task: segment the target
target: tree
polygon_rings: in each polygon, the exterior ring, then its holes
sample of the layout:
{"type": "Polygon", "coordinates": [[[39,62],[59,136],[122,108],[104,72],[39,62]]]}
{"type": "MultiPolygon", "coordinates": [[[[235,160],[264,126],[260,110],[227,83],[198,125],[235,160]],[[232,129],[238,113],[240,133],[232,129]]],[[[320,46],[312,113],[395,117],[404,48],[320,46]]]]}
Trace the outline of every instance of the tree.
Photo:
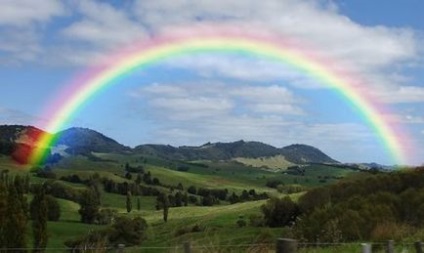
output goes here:
{"type": "Polygon", "coordinates": [[[137,210],[140,211],[141,209],[141,204],[139,196],[137,199],[137,210]]]}
{"type": "Polygon", "coordinates": [[[26,214],[27,210],[26,203],[26,199],[22,192],[18,192],[13,183],[8,184],[7,204],[6,211],[7,218],[5,222],[4,229],[6,232],[4,236],[5,244],[5,248],[26,248],[26,232],[27,218],[26,214]]]}
{"type": "Polygon", "coordinates": [[[110,232],[109,237],[109,241],[114,244],[121,243],[128,245],[139,245],[146,237],[145,231],[147,227],[147,224],[145,220],[139,217],[132,219],[125,217],[117,217],[115,222],[110,232]]]}
{"type": "Polygon", "coordinates": [[[167,195],[163,193],[160,193],[157,198],[157,209],[163,208],[163,219],[166,223],[168,219],[168,210],[170,205],[169,200],[167,195]]]}
{"type": "Polygon", "coordinates": [[[197,190],[195,186],[191,185],[187,190],[188,193],[192,194],[196,194],[197,192],[197,190]]]}
{"type": "Polygon", "coordinates": [[[80,205],[79,213],[81,216],[81,222],[85,223],[92,224],[94,223],[99,213],[99,200],[97,199],[97,195],[95,191],[91,188],[89,188],[82,193],[79,203],[80,205]]]}
{"type": "Polygon", "coordinates": [[[7,189],[5,177],[4,179],[2,174],[2,178],[0,178],[0,248],[4,248],[6,243],[5,238],[6,230],[5,226],[7,218],[7,189]]]}
{"type": "Polygon", "coordinates": [[[126,208],[128,213],[130,213],[132,209],[132,208],[131,192],[130,191],[127,192],[126,201],[126,208]]]}
{"type": "Polygon", "coordinates": [[[274,227],[278,227],[287,226],[291,225],[299,214],[299,208],[289,197],[285,197],[281,199],[277,198],[272,198],[268,200],[265,204],[261,206],[262,213],[264,214],[264,219],[267,226],[274,227]]]}
{"type": "Polygon", "coordinates": [[[33,252],[43,252],[47,245],[48,238],[47,231],[48,206],[44,187],[41,185],[35,185],[34,196],[30,204],[30,211],[32,220],[33,236],[34,240],[33,241],[33,248],[34,246],[33,252]]]}

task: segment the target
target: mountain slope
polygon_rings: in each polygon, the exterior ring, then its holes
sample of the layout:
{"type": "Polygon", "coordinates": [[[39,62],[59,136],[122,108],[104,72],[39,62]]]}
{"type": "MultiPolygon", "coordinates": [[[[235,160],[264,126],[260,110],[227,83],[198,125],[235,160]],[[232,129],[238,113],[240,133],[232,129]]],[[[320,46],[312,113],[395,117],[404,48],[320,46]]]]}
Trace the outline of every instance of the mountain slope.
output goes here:
{"type": "MultiPolygon", "coordinates": [[[[244,158],[252,158],[273,157],[280,156],[287,161],[294,164],[311,163],[338,163],[336,161],[315,147],[301,144],[296,144],[281,148],[277,148],[270,145],[259,142],[252,141],[246,142],[242,140],[234,142],[224,143],[207,143],[201,146],[187,146],[175,147],[168,145],[162,145],[150,144],[140,145],[132,149],[123,145],[112,139],[94,130],[83,128],[72,128],[56,133],[58,137],[55,145],[65,147],[65,152],[69,154],[80,154],[87,155],[93,152],[109,153],[112,152],[127,152],[132,151],[138,154],[150,155],[173,160],[228,160],[241,157],[244,158]]],[[[4,154],[10,155],[17,144],[21,145],[28,146],[28,149],[35,144],[38,137],[45,132],[37,128],[30,126],[13,125],[7,126],[0,126],[0,152],[4,154]]]]}
{"type": "Polygon", "coordinates": [[[73,154],[84,154],[92,152],[101,152],[105,153],[112,152],[120,152],[129,150],[131,149],[106,136],[100,133],[90,129],[82,128],[71,128],[57,133],[58,137],[59,135],[56,145],[63,145],[67,146],[66,152],[73,154]]]}
{"type": "Polygon", "coordinates": [[[288,146],[281,149],[281,154],[289,161],[293,163],[299,164],[306,163],[339,163],[327,155],[320,150],[314,147],[302,144],[294,144],[288,146]]]}
{"type": "Polygon", "coordinates": [[[141,154],[158,156],[164,158],[180,160],[227,160],[240,157],[251,158],[282,156],[289,162],[296,164],[309,163],[337,163],[337,161],[328,156],[318,149],[308,145],[296,144],[285,147],[280,149],[260,142],[246,142],[242,140],[237,142],[225,143],[207,143],[201,146],[197,147],[184,146],[180,147],[174,147],[167,145],[154,145],[150,144],[137,146],[134,151],[141,154]]]}

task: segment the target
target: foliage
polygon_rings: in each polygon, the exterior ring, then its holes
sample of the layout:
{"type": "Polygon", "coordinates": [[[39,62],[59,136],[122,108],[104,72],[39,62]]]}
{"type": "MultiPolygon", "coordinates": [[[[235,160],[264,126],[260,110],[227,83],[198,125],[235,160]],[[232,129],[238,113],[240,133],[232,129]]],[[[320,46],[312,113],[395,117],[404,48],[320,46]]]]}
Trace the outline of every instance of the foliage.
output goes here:
{"type": "Polygon", "coordinates": [[[2,173],[0,180],[0,194],[3,200],[0,203],[0,235],[0,248],[26,248],[26,235],[27,213],[28,209],[25,194],[25,182],[23,178],[19,176],[16,176],[12,179],[2,173]]]}
{"type": "Polygon", "coordinates": [[[98,196],[93,188],[88,188],[90,189],[85,190],[81,196],[79,203],[80,205],[79,213],[81,216],[81,222],[91,224],[95,223],[97,216],[98,218],[100,202],[99,201],[98,196]]]}
{"type": "Polygon", "coordinates": [[[344,241],[367,240],[374,238],[383,237],[382,228],[404,227],[404,226],[420,228],[424,225],[424,169],[418,169],[413,171],[371,175],[356,180],[342,181],[337,184],[311,190],[299,199],[299,205],[303,213],[296,225],[296,232],[298,236],[312,242],[316,241],[337,242],[344,241]]]}
{"type": "Polygon", "coordinates": [[[265,224],[271,227],[276,227],[289,226],[293,224],[297,217],[300,213],[297,204],[295,203],[288,197],[281,198],[281,199],[273,197],[266,202],[261,208],[264,218],[265,224]]]}
{"type": "Polygon", "coordinates": [[[117,217],[115,222],[112,227],[112,228],[109,232],[109,241],[114,244],[121,243],[128,245],[139,245],[145,238],[146,240],[146,235],[145,231],[147,228],[147,224],[145,220],[141,217],[137,217],[133,219],[125,217],[117,217]]]}
{"type": "Polygon", "coordinates": [[[43,185],[36,185],[35,193],[33,198],[30,204],[30,211],[32,220],[33,234],[33,244],[34,248],[33,252],[43,252],[47,245],[48,237],[47,230],[48,208],[47,200],[44,187],[43,185]]]}

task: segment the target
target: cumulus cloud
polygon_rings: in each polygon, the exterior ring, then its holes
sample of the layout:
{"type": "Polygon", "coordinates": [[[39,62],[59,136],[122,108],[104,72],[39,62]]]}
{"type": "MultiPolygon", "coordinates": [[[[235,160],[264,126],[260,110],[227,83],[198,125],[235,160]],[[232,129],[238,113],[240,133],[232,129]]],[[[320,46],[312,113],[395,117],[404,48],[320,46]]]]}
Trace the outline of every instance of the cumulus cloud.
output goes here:
{"type": "Polygon", "coordinates": [[[0,25],[21,26],[25,26],[30,25],[34,22],[41,23],[45,22],[56,16],[63,15],[65,11],[63,4],[58,0],[45,0],[41,1],[25,0],[2,0],[1,4],[0,13],[0,25]]]}
{"type": "Polygon", "coordinates": [[[361,26],[337,12],[333,5],[323,4],[317,1],[273,0],[268,1],[238,0],[229,2],[224,0],[212,1],[180,0],[171,2],[164,0],[156,1],[139,1],[135,3],[135,11],[141,22],[147,24],[155,30],[160,31],[176,25],[187,26],[198,23],[211,23],[218,24],[222,23],[237,26],[241,29],[260,27],[270,30],[284,37],[292,38],[310,46],[322,54],[353,62],[355,66],[360,66],[364,69],[371,67],[381,67],[414,57],[417,49],[413,31],[405,28],[401,29],[395,29],[382,26],[374,27],[361,26]]]}
{"type": "Polygon", "coordinates": [[[303,100],[286,87],[277,85],[260,86],[234,85],[222,83],[202,83],[192,84],[188,83],[186,84],[152,84],[131,92],[129,95],[136,98],[141,97],[151,106],[154,112],[151,114],[180,119],[194,118],[201,117],[219,117],[223,115],[238,114],[242,113],[246,114],[255,113],[259,113],[263,115],[303,115],[304,111],[299,105],[303,100]]]}
{"type": "Polygon", "coordinates": [[[65,9],[63,5],[60,1],[54,0],[39,1],[23,0],[18,1],[12,0],[5,0],[1,2],[0,15],[0,54],[0,64],[5,65],[14,65],[35,60],[43,51],[43,45],[41,44],[42,34],[39,32],[44,30],[44,25],[52,19],[65,13],[65,9]]]}
{"type": "Polygon", "coordinates": [[[393,88],[387,87],[386,88],[385,90],[381,89],[376,91],[376,95],[381,99],[387,103],[409,103],[420,102],[420,103],[424,102],[424,87],[420,86],[401,86],[393,88]]]}
{"type": "Polygon", "coordinates": [[[93,46],[108,49],[133,41],[142,39],[146,37],[146,31],[140,24],[132,20],[128,14],[123,10],[116,9],[110,5],[104,3],[91,1],[79,1],[77,7],[78,12],[82,15],[82,19],[73,23],[69,26],[62,30],[64,36],[68,37],[68,39],[87,43],[93,46]]]}

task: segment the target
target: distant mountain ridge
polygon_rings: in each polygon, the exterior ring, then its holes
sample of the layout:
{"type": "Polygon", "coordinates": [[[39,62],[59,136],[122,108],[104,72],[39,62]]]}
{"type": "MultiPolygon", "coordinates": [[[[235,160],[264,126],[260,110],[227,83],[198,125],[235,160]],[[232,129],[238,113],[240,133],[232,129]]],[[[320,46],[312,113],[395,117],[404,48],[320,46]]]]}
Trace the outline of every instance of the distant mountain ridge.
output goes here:
{"type": "Polygon", "coordinates": [[[252,158],[269,157],[279,155],[283,155],[287,161],[298,164],[309,163],[340,163],[314,147],[302,144],[295,144],[281,148],[277,148],[270,145],[259,142],[246,142],[241,140],[236,142],[224,143],[207,143],[201,146],[187,146],[175,147],[168,145],[147,144],[138,146],[134,148],[134,151],[141,154],[158,156],[165,158],[165,157],[180,160],[228,160],[233,158],[242,157],[252,158]]]}
{"type": "MultiPolygon", "coordinates": [[[[174,147],[169,145],[151,144],[140,145],[132,149],[119,143],[111,138],[91,129],[74,127],[57,133],[58,137],[55,145],[65,147],[65,152],[72,155],[80,154],[85,155],[95,152],[107,153],[114,152],[133,152],[138,154],[154,156],[176,160],[228,160],[240,157],[252,158],[269,157],[281,155],[288,161],[295,164],[312,163],[339,163],[318,149],[314,147],[302,144],[295,144],[281,148],[277,148],[273,146],[259,142],[253,141],[246,142],[242,140],[233,142],[225,143],[220,142],[214,143],[209,142],[200,146],[186,146],[174,147]]],[[[45,132],[32,126],[12,125],[4,125],[0,127],[0,144],[5,145],[8,149],[12,143],[24,142],[27,145],[34,145],[34,139],[31,138],[45,132]]]]}

